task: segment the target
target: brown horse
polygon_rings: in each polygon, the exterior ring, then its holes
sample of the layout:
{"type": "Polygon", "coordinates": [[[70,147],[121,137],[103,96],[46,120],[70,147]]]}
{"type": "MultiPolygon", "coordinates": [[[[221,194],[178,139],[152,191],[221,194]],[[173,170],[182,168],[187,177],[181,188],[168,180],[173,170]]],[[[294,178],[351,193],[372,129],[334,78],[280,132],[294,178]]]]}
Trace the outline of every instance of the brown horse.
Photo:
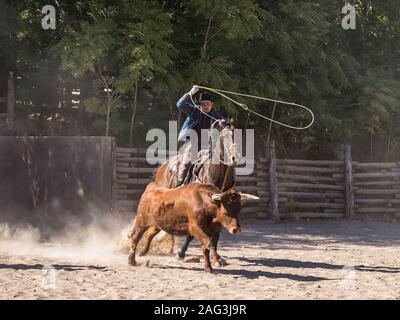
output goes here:
{"type": "MultiPolygon", "coordinates": [[[[217,120],[212,125],[209,132],[210,140],[209,139],[210,146],[209,150],[201,150],[198,154],[198,158],[202,164],[196,173],[193,174],[189,183],[204,183],[211,184],[217,187],[223,192],[235,186],[235,167],[237,159],[237,150],[234,141],[234,126],[229,122],[222,120],[217,120]]],[[[178,156],[166,161],[160,166],[156,172],[154,181],[159,185],[164,187],[171,188],[175,187],[177,179],[177,173],[170,170],[172,163],[176,161],[175,166],[178,169],[181,158],[180,154],[178,156]]],[[[147,238],[145,247],[139,254],[144,255],[149,251],[149,244],[153,238],[159,231],[151,228],[147,232],[147,238]]],[[[181,249],[177,254],[178,258],[183,259],[190,243],[194,239],[193,236],[187,236],[181,249]]],[[[212,241],[216,249],[219,238],[219,232],[214,234],[212,241]]]]}
{"type": "MultiPolygon", "coordinates": [[[[210,140],[211,152],[207,150],[201,150],[198,154],[198,160],[206,159],[204,165],[202,165],[197,174],[195,174],[190,182],[198,182],[212,184],[224,191],[234,186],[234,175],[235,177],[234,167],[236,163],[237,155],[236,145],[234,142],[234,137],[233,133],[234,127],[231,123],[221,120],[214,122],[214,123],[210,129],[210,140]]],[[[160,166],[155,175],[155,182],[159,185],[170,188],[176,186],[177,174],[169,170],[172,161],[177,161],[176,167],[179,167],[180,161],[180,155],[170,160],[165,162],[160,166]]]]}

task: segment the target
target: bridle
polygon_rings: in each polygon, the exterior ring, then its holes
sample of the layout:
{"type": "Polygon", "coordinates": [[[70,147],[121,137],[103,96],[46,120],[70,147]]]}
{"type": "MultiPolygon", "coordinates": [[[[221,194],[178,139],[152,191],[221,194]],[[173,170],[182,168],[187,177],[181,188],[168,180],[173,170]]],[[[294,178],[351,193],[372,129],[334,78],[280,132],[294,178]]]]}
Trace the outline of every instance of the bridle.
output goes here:
{"type": "MultiPolygon", "coordinates": [[[[234,129],[229,129],[229,130],[232,134],[232,144],[229,148],[226,144],[224,140],[226,139],[225,137],[226,133],[224,133],[221,137],[221,133],[227,128],[223,128],[220,130],[218,130],[220,140],[220,142],[222,138],[222,143],[224,150],[224,154],[226,153],[229,157],[231,156],[233,152],[232,148],[236,145],[234,141],[234,129]]],[[[217,120],[212,123],[212,124],[209,130],[209,156],[211,157],[213,149],[213,134],[215,125],[218,121],[218,123],[222,122],[222,120],[217,120]]],[[[226,164],[224,160],[221,160],[221,157],[218,157],[219,163],[219,164],[223,164],[229,167],[237,165],[236,164],[236,160],[233,160],[231,164],[226,164]]]]}
{"type": "MultiPolygon", "coordinates": [[[[228,165],[227,163],[226,165],[223,159],[222,161],[220,156],[218,159],[219,160],[219,164],[222,164],[227,166],[227,170],[225,172],[223,183],[221,189],[222,192],[224,192],[225,187],[228,175],[228,172],[233,169],[236,164],[236,160],[232,161],[232,163],[228,165]]],[[[212,135],[214,127],[217,122],[219,123],[223,121],[220,120],[216,120],[218,121],[214,121],[210,128],[209,135],[209,149],[210,151],[209,160],[211,160],[213,141],[213,137],[212,135]]],[[[226,145],[224,141],[225,137],[225,133],[222,137],[218,137],[223,140],[222,142],[224,150],[227,153],[228,157],[232,155],[232,150],[229,150],[230,148],[226,145]]],[[[233,142],[231,146],[230,145],[231,148],[235,145],[234,140],[234,138],[233,129],[229,129],[232,134],[232,138],[233,142]]],[[[226,189],[229,189],[235,186],[235,179],[233,179],[233,185],[226,189]]],[[[221,136],[222,131],[226,129],[222,127],[222,130],[218,130],[218,131],[221,136]]]]}

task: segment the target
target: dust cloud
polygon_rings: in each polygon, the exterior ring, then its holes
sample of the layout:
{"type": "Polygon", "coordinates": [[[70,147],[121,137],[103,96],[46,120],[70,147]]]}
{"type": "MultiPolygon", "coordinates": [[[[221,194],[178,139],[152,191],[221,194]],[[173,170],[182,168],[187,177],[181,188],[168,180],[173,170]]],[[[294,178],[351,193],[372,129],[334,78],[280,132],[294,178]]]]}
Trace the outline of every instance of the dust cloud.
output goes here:
{"type": "Polygon", "coordinates": [[[133,220],[133,213],[131,218],[124,216],[124,217],[112,212],[105,212],[91,205],[84,213],[77,216],[67,213],[57,215],[57,228],[43,225],[43,220],[38,223],[25,222],[32,219],[19,219],[19,221],[5,221],[0,222],[0,247],[1,253],[16,257],[45,258],[57,260],[65,260],[95,263],[103,263],[112,264],[113,262],[120,263],[126,256],[128,241],[127,235],[133,220]]]}

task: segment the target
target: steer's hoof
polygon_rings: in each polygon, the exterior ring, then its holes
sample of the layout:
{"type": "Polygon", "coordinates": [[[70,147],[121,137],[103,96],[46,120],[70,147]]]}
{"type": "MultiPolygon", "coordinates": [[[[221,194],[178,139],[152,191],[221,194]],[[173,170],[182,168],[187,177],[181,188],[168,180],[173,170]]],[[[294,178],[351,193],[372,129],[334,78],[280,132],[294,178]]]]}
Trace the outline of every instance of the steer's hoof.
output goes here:
{"type": "Polygon", "coordinates": [[[213,261],[213,265],[215,266],[217,264],[222,267],[227,266],[228,264],[228,262],[224,259],[220,257],[218,258],[214,258],[213,261]]]}
{"type": "Polygon", "coordinates": [[[213,273],[214,272],[212,268],[210,267],[205,267],[204,271],[207,273],[213,273]]]}

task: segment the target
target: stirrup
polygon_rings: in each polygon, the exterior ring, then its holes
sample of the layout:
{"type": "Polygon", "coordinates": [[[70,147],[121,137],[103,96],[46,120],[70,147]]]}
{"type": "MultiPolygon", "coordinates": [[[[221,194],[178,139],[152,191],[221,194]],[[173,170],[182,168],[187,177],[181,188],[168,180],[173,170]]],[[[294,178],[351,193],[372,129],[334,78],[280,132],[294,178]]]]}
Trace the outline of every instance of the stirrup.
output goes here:
{"type": "Polygon", "coordinates": [[[179,179],[175,185],[175,189],[176,188],[180,186],[184,185],[185,182],[187,177],[187,173],[183,178],[179,179]]]}
{"type": "Polygon", "coordinates": [[[179,187],[183,185],[184,181],[181,181],[176,183],[175,188],[179,187]]]}

